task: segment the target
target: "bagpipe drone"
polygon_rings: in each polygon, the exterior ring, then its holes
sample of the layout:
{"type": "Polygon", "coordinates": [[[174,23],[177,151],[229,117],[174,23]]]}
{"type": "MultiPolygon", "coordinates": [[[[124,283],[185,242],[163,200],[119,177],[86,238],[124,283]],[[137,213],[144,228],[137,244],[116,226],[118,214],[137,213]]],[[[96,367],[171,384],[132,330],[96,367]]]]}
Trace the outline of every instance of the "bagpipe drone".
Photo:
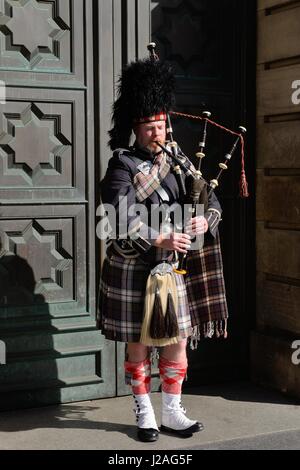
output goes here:
{"type": "MultiPolygon", "coordinates": [[[[228,166],[240,142],[242,161],[240,187],[240,196],[245,198],[249,196],[244,164],[244,136],[247,132],[245,127],[239,126],[238,131],[235,132],[211,120],[211,113],[208,111],[203,111],[201,116],[195,116],[188,114],[171,111],[167,112],[167,139],[165,145],[157,142],[158,146],[169,156],[172,163],[172,168],[177,178],[182,200],[186,203],[191,205],[190,217],[194,217],[196,213],[196,208],[198,204],[204,204],[204,211],[207,207],[208,199],[213,191],[219,186],[220,179],[224,171],[228,171],[228,166]],[[219,164],[219,169],[217,175],[208,183],[204,178],[202,172],[202,162],[206,155],[207,135],[208,125],[215,126],[235,136],[235,139],[229,151],[225,155],[223,160],[219,164]],[[173,137],[173,131],[171,121],[171,115],[184,117],[190,119],[196,119],[203,122],[203,129],[201,139],[199,143],[199,151],[195,154],[199,164],[195,167],[183,152],[173,137]],[[189,177],[191,183],[187,190],[184,175],[189,177]]],[[[186,274],[186,254],[179,253],[179,261],[178,266],[174,271],[179,274],[186,274]]],[[[148,46],[151,62],[160,61],[156,51],[156,43],[150,43],[148,46]]]]}

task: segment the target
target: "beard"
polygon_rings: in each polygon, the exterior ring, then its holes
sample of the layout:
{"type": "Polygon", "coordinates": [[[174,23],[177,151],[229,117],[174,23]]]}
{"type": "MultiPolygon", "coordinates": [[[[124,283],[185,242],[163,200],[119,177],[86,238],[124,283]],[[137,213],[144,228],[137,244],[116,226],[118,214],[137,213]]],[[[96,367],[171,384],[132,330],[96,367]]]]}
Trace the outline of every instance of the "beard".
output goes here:
{"type": "MultiPolygon", "coordinates": [[[[146,147],[154,153],[162,150],[156,142],[156,141],[151,141],[146,147]]],[[[161,140],[157,140],[161,145],[165,145],[165,140],[163,139],[159,139],[161,140]]]]}

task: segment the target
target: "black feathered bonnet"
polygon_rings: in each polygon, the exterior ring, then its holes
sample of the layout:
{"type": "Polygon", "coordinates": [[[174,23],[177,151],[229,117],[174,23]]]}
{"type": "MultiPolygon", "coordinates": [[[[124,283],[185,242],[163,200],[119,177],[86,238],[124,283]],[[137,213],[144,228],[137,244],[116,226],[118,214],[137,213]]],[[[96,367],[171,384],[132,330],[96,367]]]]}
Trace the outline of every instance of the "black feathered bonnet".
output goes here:
{"type": "Polygon", "coordinates": [[[170,65],[157,59],[148,58],[134,62],[126,66],[123,70],[118,83],[118,92],[117,99],[113,105],[112,122],[113,126],[109,133],[110,138],[109,145],[112,150],[119,148],[128,148],[131,134],[134,124],[141,122],[146,122],[164,119],[174,104],[175,100],[174,96],[175,80],[174,74],[170,65]]]}

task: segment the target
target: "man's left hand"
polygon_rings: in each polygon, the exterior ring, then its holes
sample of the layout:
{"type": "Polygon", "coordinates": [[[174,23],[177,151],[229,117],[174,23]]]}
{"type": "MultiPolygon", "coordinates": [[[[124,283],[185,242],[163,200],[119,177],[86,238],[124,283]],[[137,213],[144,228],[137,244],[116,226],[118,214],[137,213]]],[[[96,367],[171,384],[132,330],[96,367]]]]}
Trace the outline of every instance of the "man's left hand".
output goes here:
{"type": "Polygon", "coordinates": [[[187,225],[184,232],[190,235],[199,235],[203,234],[207,232],[209,227],[207,221],[204,216],[198,216],[191,219],[190,220],[187,225]]]}

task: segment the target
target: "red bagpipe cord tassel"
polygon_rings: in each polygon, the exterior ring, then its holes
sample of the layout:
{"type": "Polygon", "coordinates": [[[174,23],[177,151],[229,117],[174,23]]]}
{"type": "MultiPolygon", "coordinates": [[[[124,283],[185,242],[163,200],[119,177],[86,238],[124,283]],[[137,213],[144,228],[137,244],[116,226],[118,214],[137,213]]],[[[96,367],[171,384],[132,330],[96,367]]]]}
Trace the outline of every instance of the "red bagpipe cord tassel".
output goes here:
{"type": "Polygon", "coordinates": [[[239,136],[241,137],[241,168],[240,187],[240,197],[245,198],[249,197],[248,187],[248,183],[246,177],[245,169],[244,156],[244,141],[243,136],[239,136]]]}
{"type": "MultiPolygon", "coordinates": [[[[239,183],[240,189],[240,197],[245,198],[249,197],[248,185],[246,177],[244,160],[245,148],[244,139],[242,134],[233,131],[215,122],[210,119],[206,118],[206,121],[212,125],[217,127],[233,135],[236,135],[240,137],[241,145],[241,172],[240,185],[239,183]]],[[[199,120],[203,121],[205,119],[200,116],[190,115],[190,114],[171,111],[170,114],[177,116],[185,117],[186,118],[199,120]]]]}
{"type": "Polygon", "coordinates": [[[242,198],[246,198],[249,197],[248,187],[248,183],[247,183],[245,171],[242,171],[241,175],[240,184],[240,195],[242,198]]]}

